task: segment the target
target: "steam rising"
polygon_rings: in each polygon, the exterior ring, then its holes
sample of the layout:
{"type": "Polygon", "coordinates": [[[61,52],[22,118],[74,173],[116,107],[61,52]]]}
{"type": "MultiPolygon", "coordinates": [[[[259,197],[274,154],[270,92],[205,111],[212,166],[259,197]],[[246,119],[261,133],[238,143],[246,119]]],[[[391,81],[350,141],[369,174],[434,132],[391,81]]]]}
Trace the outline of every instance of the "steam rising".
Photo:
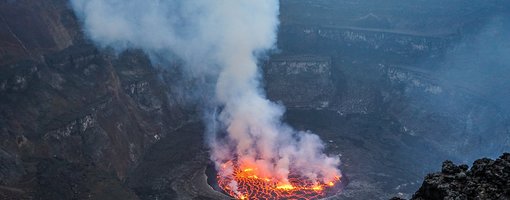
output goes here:
{"type": "MultiPolygon", "coordinates": [[[[307,132],[296,131],[280,121],[284,111],[284,107],[266,99],[259,82],[261,78],[256,58],[275,46],[279,7],[278,0],[173,0],[162,1],[130,0],[71,0],[72,7],[83,22],[86,33],[91,40],[101,47],[110,47],[120,51],[130,48],[141,48],[152,57],[164,55],[169,59],[177,58],[182,60],[190,77],[212,77],[216,82],[213,100],[216,108],[221,108],[217,115],[207,118],[206,123],[211,131],[208,142],[212,151],[211,158],[218,166],[234,158],[243,166],[255,166],[261,174],[286,182],[291,170],[314,181],[325,182],[333,180],[339,173],[338,169],[339,161],[338,157],[330,157],[323,154],[324,146],[318,136],[307,132]]],[[[231,170],[222,171],[228,175],[231,170]]],[[[231,188],[236,188],[234,181],[231,188]]]]}

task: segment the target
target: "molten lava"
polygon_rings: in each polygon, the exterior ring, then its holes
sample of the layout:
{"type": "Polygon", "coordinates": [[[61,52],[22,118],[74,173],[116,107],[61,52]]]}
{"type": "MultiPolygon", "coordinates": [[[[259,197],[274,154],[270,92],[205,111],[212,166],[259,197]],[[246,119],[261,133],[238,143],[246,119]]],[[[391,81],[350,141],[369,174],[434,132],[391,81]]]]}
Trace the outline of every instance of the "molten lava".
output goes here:
{"type": "Polygon", "coordinates": [[[283,182],[273,177],[265,177],[261,175],[256,167],[242,167],[236,166],[231,160],[220,167],[218,175],[218,184],[220,188],[231,196],[241,200],[256,199],[298,199],[302,200],[309,199],[318,199],[326,196],[326,191],[332,188],[340,182],[341,176],[335,176],[334,180],[324,183],[310,180],[291,172],[287,181],[283,182]],[[221,171],[221,170],[230,171],[226,173],[221,171]]]}

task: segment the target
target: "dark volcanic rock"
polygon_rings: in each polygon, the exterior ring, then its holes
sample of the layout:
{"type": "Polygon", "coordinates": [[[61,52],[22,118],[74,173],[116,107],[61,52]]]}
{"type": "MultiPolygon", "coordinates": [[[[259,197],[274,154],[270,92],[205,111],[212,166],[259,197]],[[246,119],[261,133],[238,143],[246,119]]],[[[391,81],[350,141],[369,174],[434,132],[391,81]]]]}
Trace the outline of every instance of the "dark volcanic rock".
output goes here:
{"type": "Polygon", "coordinates": [[[480,159],[475,162],[469,171],[467,165],[463,165],[457,166],[450,161],[444,161],[441,172],[427,175],[420,189],[415,194],[412,199],[420,200],[435,199],[506,199],[510,199],[510,153],[504,153],[499,159],[493,160],[486,158],[480,159]]]}
{"type": "Polygon", "coordinates": [[[64,49],[82,40],[81,31],[72,11],[69,8],[66,0],[44,1],[18,0],[13,1],[8,0],[0,2],[0,64],[12,63],[28,57],[36,59],[49,52],[56,52],[64,49]]]}
{"type": "Polygon", "coordinates": [[[304,55],[299,56],[291,56],[272,58],[265,68],[265,81],[268,86],[267,91],[269,97],[278,101],[282,101],[288,108],[302,108],[315,109],[328,107],[334,94],[334,85],[331,76],[331,59],[327,57],[304,55]]]}
{"type": "Polygon", "coordinates": [[[36,183],[35,195],[40,199],[46,199],[50,200],[57,199],[127,199],[138,199],[137,196],[126,187],[122,185],[122,182],[116,178],[114,174],[105,173],[104,171],[98,170],[95,166],[91,165],[74,163],[70,163],[64,160],[58,159],[43,159],[36,166],[35,179],[34,183],[36,183]]]}
{"type": "Polygon", "coordinates": [[[48,1],[20,1],[0,1],[0,199],[133,199],[137,196],[123,185],[126,178],[136,166],[144,153],[155,143],[187,122],[191,114],[182,112],[180,105],[172,98],[171,90],[160,78],[160,71],[154,67],[145,54],[139,51],[132,50],[115,55],[107,50],[101,51],[85,40],[81,32],[78,21],[65,0],[48,1]]]}

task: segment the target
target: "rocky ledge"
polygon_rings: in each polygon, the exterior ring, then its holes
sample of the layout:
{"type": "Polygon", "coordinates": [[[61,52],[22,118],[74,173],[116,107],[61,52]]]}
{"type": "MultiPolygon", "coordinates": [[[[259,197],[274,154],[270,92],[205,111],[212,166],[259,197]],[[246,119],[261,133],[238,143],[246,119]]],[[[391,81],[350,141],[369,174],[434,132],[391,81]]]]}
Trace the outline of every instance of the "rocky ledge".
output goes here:
{"type": "Polygon", "coordinates": [[[461,165],[457,166],[450,161],[444,161],[441,172],[427,175],[420,189],[414,195],[412,199],[418,200],[437,199],[453,200],[462,199],[486,199],[503,200],[510,199],[510,153],[505,153],[496,160],[485,158],[476,160],[470,170],[467,165],[461,165]]]}

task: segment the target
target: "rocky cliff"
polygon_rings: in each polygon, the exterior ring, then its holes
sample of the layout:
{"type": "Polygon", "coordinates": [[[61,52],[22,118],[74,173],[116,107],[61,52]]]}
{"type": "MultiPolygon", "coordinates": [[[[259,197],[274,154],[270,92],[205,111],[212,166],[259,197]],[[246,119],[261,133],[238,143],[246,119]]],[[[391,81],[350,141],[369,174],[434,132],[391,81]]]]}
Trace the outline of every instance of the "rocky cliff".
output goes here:
{"type": "Polygon", "coordinates": [[[334,84],[332,79],[331,62],[330,58],[324,57],[305,55],[294,55],[296,56],[277,57],[273,58],[266,64],[264,69],[266,86],[270,86],[266,90],[270,98],[284,102],[286,106],[290,108],[311,109],[320,109],[328,107],[333,98],[335,93],[334,84]]]}
{"type": "Polygon", "coordinates": [[[188,121],[189,116],[169,93],[171,89],[160,77],[161,71],[155,68],[143,53],[135,50],[126,52],[119,55],[106,51],[100,51],[85,40],[76,19],[65,0],[56,1],[1,1],[0,6],[0,133],[0,199],[80,199],[92,197],[96,199],[136,199],[136,195],[122,184],[128,175],[139,163],[141,158],[150,146],[188,121]]]}

